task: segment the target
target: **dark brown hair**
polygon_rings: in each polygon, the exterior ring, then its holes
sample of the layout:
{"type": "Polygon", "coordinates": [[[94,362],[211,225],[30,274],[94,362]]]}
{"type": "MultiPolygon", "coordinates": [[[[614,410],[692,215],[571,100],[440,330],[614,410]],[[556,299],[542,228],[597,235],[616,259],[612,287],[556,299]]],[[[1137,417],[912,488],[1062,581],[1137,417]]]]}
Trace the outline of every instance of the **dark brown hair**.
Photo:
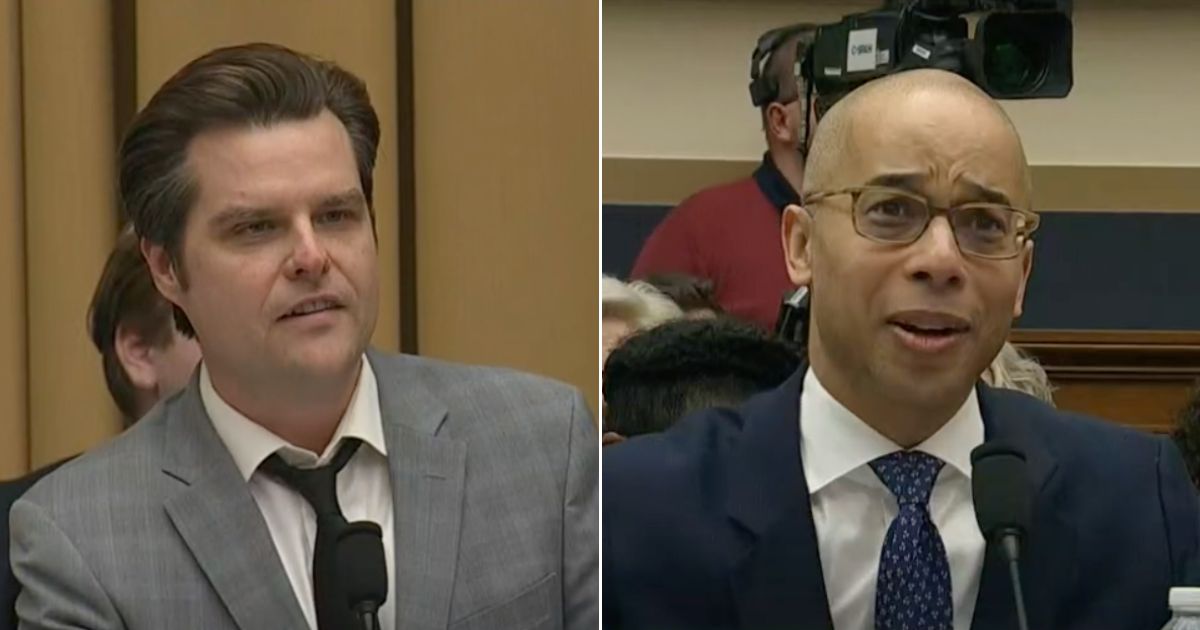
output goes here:
{"type": "MultiPolygon", "coordinates": [[[[164,247],[184,288],[187,281],[181,262],[183,234],[187,216],[196,196],[196,183],[186,169],[189,144],[199,133],[218,128],[256,125],[265,127],[282,121],[307,120],[328,109],[344,124],[352,143],[362,189],[374,224],[372,176],[380,134],[379,123],[363,81],[336,65],[274,44],[256,43],[217,49],[187,64],[162,86],[133,120],[121,144],[119,160],[119,189],[122,205],[140,238],[164,247]]],[[[190,337],[195,332],[182,310],[173,308],[179,329],[190,337]]]]}
{"type": "Polygon", "coordinates": [[[103,370],[108,390],[127,421],[136,420],[138,413],[137,391],[118,358],[115,346],[118,327],[122,327],[132,332],[154,347],[165,348],[173,342],[171,305],[158,291],[139,249],[138,239],[130,228],[122,231],[113,250],[108,257],[90,304],[87,316],[89,334],[93,343],[102,356],[103,370]]]}
{"type": "Polygon", "coordinates": [[[736,406],[757,392],[776,387],[792,375],[801,363],[800,351],[796,346],[770,335],[756,326],[727,317],[702,320],[674,320],[633,334],[610,353],[603,367],[604,429],[628,437],[665,430],[690,413],[715,406],[736,406]]]}
{"type": "Polygon", "coordinates": [[[763,72],[771,76],[777,87],[776,99],[761,106],[764,116],[768,106],[772,103],[786,104],[805,97],[804,91],[807,87],[807,82],[797,71],[797,63],[802,60],[813,43],[819,26],[815,24],[798,24],[793,27],[795,30],[787,37],[769,54],[763,72]]]}
{"type": "Polygon", "coordinates": [[[680,273],[661,273],[647,276],[641,280],[659,290],[677,304],[685,313],[698,310],[710,310],[716,314],[720,314],[724,311],[715,300],[713,284],[711,280],[680,273]]]}

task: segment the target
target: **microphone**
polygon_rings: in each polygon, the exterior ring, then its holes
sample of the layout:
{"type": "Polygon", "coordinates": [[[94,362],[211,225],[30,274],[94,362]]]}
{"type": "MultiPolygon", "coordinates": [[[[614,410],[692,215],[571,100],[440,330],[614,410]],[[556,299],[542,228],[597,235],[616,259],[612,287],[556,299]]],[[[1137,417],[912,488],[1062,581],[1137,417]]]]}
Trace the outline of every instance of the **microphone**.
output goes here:
{"type": "Polygon", "coordinates": [[[1030,526],[1032,505],[1024,453],[1011,445],[986,441],[971,452],[973,501],[978,525],[989,546],[996,545],[1006,561],[1013,589],[1019,629],[1029,630],[1019,572],[1020,544],[1030,526]]]}
{"type": "Polygon", "coordinates": [[[385,555],[382,539],[382,530],[378,524],[368,521],[358,521],[349,524],[337,535],[336,546],[337,575],[348,604],[355,617],[360,620],[362,630],[379,630],[378,611],[387,598],[388,588],[385,555]]]}
{"type": "Polygon", "coordinates": [[[793,341],[803,345],[807,345],[807,333],[810,317],[809,290],[806,286],[802,286],[786,295],[780,306],[775,327],[775,335],[787,341],[793,341]]]}

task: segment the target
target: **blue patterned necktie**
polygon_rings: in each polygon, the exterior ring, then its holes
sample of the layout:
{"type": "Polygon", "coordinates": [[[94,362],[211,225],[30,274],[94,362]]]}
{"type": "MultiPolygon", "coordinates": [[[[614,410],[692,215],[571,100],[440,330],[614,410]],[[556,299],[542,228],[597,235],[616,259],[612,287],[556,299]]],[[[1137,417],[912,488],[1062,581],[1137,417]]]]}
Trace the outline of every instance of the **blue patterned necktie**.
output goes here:
{"type": "Polygon", "coordinates": [[[937,458],[917,451],[899,451],[872,461],[869,466],[897,499],[899,512],[888,528],[880,557],[875,604],[875,630],[951,630],[953,626],[953,606],[949,565],[943,541],[930,516],[928,504],[933,485],[944,463],[937,458]]]}

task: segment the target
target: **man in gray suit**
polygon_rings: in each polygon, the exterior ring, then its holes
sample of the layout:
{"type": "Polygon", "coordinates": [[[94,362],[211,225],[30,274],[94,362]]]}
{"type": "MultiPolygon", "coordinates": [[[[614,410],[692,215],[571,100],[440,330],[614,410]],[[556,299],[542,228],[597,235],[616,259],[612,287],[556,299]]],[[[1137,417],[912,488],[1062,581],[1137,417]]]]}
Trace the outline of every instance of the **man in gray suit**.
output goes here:
{"type": "Polygon", "coordinates": [[[469,367],[367,350],[379,301],[371,181],[380,129],[362,81],[336,66],[272,45],[249,45],[213,51],[186,66],[167,82],[136,117],[121,147],[120,190],[159,290],[173,303],[180,328],[197,337],[205,357],[187,389],[159,405],[125,435],[55,471],[17,502],[11,514],[13,568],[24,589],[16,605],[22,629],[358,628],[332,558],[350,521],[378,524],[388,585],[378,617],[380,627],[482,629],[597,628],[597,440],[591,417],[577,391],[552,381],[503,370],[469,367]]]}

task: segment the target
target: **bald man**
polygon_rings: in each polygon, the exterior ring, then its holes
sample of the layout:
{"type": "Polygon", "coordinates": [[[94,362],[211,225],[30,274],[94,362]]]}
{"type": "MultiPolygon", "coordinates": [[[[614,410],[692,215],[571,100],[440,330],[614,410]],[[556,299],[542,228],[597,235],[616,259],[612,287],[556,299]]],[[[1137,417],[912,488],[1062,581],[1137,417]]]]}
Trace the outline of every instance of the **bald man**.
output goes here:
{"type": "Polygon", "coordinates": [[[983,386],[978,376],[997,354],[1021,308],[1034,250],[1029,169],[1015,129],[998,105],[964,79],[938,71],[921,69],[866,84],[833,107],[817,129],[804,182],[804,204],[788,207],[782,226],[789,278],[813,288],[809,359],[785,384],[733,410],[704,411],[664,434],[640,438],[606,449],[604,457],[604,621],[606,628],[1016,629],[1014,598],[1002,557],[982,538],[973,507],[970,452],[987,440],[1008,443],[1026,454],[1033,519],[1022,546],[1021,575],[1031,629],[1159,629],[1168,618],[1167,589],[1196,581],[1200,509],[1177,450],[1166,439],[1058,411],[1029,396],[983,386]]]}
{"type": "Polygon", "coordinates": [[[646,240],[630,275],[636,279],[664,273],[681,273],[711,281],[716,302],[727,313],[769,330],[774,327],[784,294],[794,288],[787,273],[778,237],[782,211],[789,205],[797,203],[805,169],[804,142],[806,138],[805,83],[796,74],[796,62],[810,46],[817,26],[800,24],[781,40],[765,61],[763,72],[778,88],[774,99],[760,107],[766,150],[761,163],[750,177],[704,189],[689,197],[667,215],[646,240]]]}

